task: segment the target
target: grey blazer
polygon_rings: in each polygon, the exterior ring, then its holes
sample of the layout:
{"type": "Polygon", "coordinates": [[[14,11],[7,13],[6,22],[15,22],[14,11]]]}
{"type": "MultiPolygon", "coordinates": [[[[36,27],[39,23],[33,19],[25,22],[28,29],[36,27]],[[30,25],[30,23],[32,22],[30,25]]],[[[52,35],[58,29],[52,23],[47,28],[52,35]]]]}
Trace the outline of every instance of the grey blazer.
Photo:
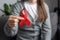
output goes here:
{"type": "MultiPolygon", "coordinates": [[[[17,34],[17,37],[16,40],[51,40],[51,24],[50,24],[50,15],[49,15],[49,9],[48,7],[47,4],[44,3],[45,4],[45,8],[48,15],[47,19],[42,23],[41,22],[35,22],[32,18],[30,14],[28,15],[28,17],[31,22],[31,24],[29,28],[27,26],[25,23],[24,26],[22,28],[19,28],[19,25],[18,25],[19,23],[16,24],[16,26],[12,28],[9,28],[7,24],[9,22],[7,21],[6,25],[5,24],[4,31],[7,36],[10,36],[12,37],[15,36],[17,34]],[[40,31],[41,28],[43,29],[40,31]],[[41,33],[41,36],[40,36],[40,33],[41,33]],[[41,37],[41,38],[40,37],[41,37]],[[40,39],[39,38],[40,38],[40,39]]],[[[23,3],[22,2],[19,2],[14,5],[14,9],[12,13],[12,15],[16,15],[19,16],[19,13],[23,6],[23,3]]]]}

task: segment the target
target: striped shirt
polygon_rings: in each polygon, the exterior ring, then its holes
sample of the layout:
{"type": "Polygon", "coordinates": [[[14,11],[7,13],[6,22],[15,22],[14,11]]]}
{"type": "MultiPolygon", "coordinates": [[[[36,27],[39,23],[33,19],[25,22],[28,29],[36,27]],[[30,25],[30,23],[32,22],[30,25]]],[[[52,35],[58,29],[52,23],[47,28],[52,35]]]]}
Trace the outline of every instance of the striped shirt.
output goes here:
{"type": "Polygon", "coordinates": [[[40,32],[41,34],[42,36],[43,34],[42,38],[43,36],[43,40],[51,40],[51,28],[50,19],[48,6],[45,4],[45,6],[48,16],[45,22],[43,23],[45,24],[40,23],[42,22],[35,22],[34,19],[35,21],[38,16],[36,12],[36,4],[31,4],[27,2],[22,3],[21,1],[21,3],[19,2],[14,5],[14,9],[12,13],[12,15],[20,16],[19,15],[19,14],[23,6],[23,4],[29,13],[28,18],[31,22],[31,24],[29,28],[28,28],[26,24],[24,24],[22,28],[19,28],[18,22],[15,27],[11,28],[8,28],[8,24],[7,26],[8,21],[6,24],[4,28],[4,31],[7,36],[15,36],[17,33],[17,39],[15,40],[42,40],[38,38],[40,38],[40,32]],[[42,32],[42,34],[40,30],[41,28],[43,24],[43,28],[42,32]]]}

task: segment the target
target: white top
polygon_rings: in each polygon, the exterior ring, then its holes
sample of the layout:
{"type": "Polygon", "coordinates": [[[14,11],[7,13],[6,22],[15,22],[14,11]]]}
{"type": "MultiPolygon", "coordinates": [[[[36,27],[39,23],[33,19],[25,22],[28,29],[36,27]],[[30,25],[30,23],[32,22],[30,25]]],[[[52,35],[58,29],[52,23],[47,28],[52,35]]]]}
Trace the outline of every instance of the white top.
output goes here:
{"type": "Polygon", "coordinates": [[[33,4],[28,2],[24,2],[25,7],[30,14],[34,20],[36,20],[38,16],[37,15],[37,11],[36,13],[37,9],[37,4],[33,4]]]}

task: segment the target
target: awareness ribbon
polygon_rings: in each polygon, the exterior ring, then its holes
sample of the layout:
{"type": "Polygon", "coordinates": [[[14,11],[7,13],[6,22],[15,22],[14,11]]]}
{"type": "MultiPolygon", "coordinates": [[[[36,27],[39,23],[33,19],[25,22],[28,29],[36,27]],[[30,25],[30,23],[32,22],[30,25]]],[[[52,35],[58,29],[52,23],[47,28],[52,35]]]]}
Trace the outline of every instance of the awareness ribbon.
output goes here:
{"type": "Polygon", "coordinates": [[[24,7],[20,12],[20,16],[24,18],[24,20],[20,20],[19,24],[21,28],[25,23],[28,27],[30,26],[30,22],[27,17],[28,17],[28,13],[26,9],[24,7]]]}

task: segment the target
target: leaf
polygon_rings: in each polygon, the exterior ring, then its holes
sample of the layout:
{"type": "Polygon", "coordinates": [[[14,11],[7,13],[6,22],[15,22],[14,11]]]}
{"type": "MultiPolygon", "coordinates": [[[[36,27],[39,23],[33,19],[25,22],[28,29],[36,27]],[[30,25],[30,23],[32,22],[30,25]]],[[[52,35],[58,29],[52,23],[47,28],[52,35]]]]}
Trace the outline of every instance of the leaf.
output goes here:
{"type": "Polygon", "coordinates": [[[10,15],[13,10],[13,5],[9,4],[11,5],[7,5],[5,2],[4,7],[5,16],[6,15],[10,15]]]}

